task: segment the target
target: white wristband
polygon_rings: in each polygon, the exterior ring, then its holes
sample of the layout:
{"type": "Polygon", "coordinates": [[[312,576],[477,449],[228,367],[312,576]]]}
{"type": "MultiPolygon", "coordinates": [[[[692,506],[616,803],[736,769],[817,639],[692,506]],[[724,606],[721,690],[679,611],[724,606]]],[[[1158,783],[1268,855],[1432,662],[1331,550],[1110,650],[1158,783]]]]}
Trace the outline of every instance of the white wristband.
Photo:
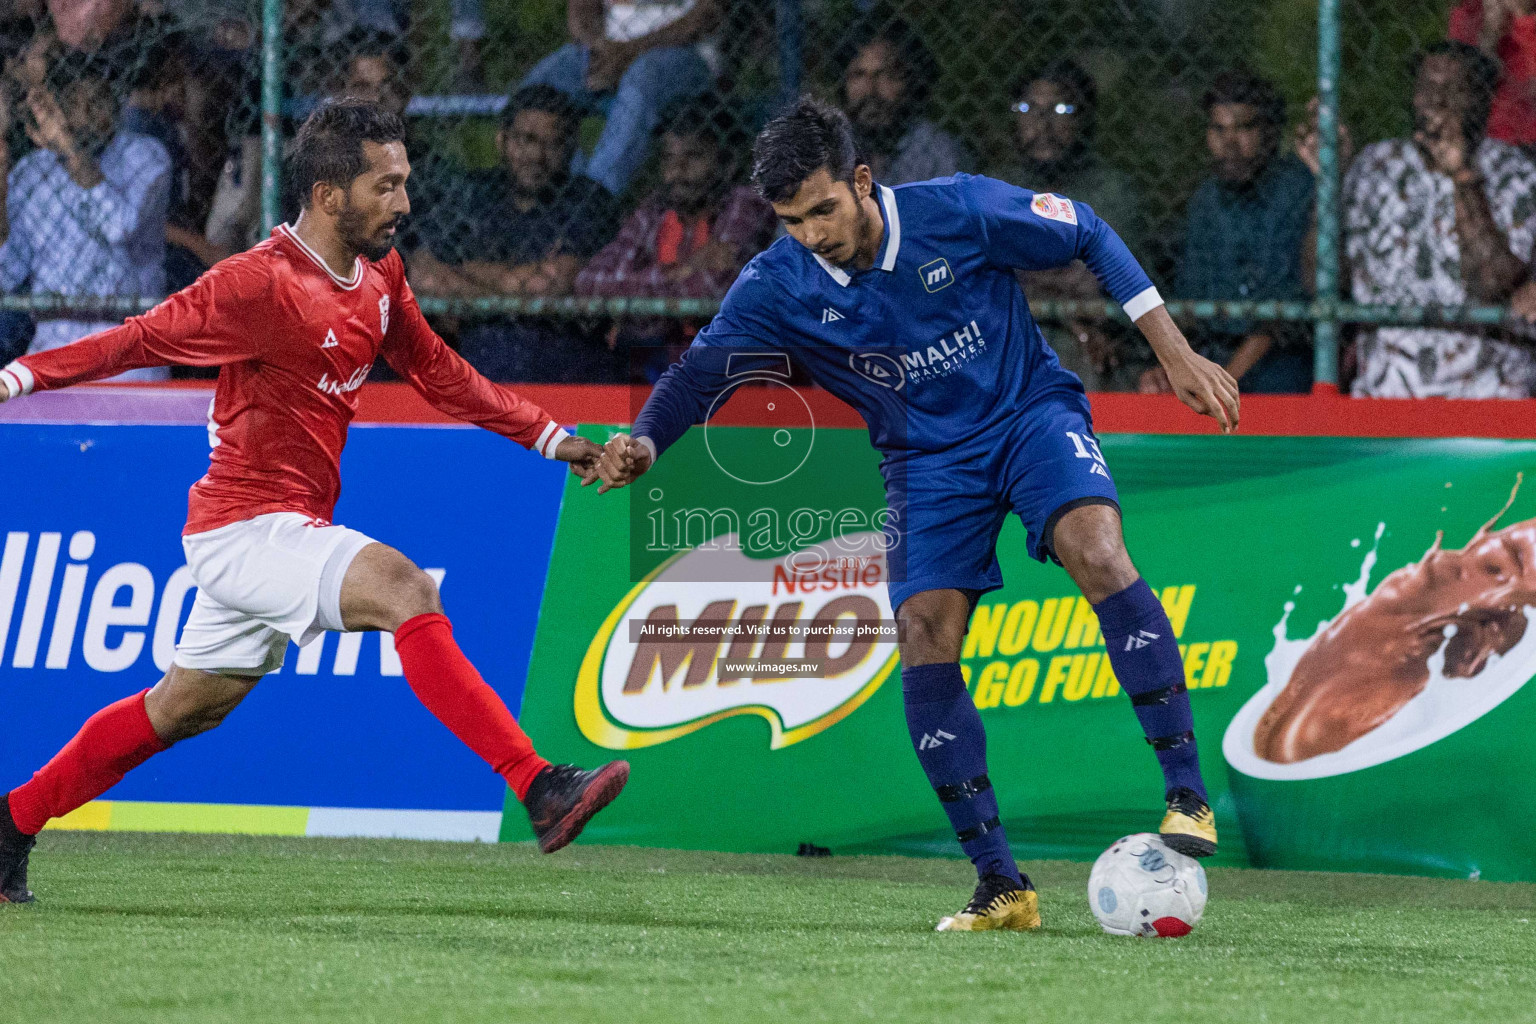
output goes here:
{"type": "Polygon", "coordinates": [[[561,442],[572,435],[553,421],[550,421],[544,429],[533,449],[547,459],[555,459],[557,449],[561,442]]]}
{"type": "Polygon", "coordinates": [[[29,369],[18,361],[14,361],[0,370],[0,386],[4,386],[7,392],[7,399],[13,398],[30,393],[35,385],[35,377],[29,369]]]}
{"type": "Polygon", "coordinates": [[[643,446],[649,453],[652,465],[657,461],[658,455],[656,446],[653,440],[646,436],[640,436],[633,439],[643,446]]]}
{"type": "Polygon", "coordinates": [[[1124,311],[1133,323],[1152,310],[1165,303],[1155,287],[1149,287],[1126,302],[1123,306],[1124,311]]]}

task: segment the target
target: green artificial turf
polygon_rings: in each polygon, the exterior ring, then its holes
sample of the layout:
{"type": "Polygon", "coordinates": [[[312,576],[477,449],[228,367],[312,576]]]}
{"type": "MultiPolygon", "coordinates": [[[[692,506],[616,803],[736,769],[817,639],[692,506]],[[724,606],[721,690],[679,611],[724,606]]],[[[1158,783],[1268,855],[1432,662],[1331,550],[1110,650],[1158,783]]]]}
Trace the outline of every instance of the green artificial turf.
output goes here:
{"type": "Polygon", "coordinates": [[[528,847],[351,840],[48,833],[33,860],[34,906],[0,906],[0,1021],[77,1023],[274,1021],[485,1022],[896,1021],[1137,1022],[1536,1021],[1536,885],[1220,869],[1210,871],[1211,900],[1201,926],[1183,940],[1138,940],[1104,936],[1090,915],[1084,891],[1088,864],[1049,862],[1028,865],[1042,891],[1042,933],[936,934],[932,924],[964,903],[972,884],[968,863],[889,857],[810,859],[581,846],[544,858],[528,847]]]}

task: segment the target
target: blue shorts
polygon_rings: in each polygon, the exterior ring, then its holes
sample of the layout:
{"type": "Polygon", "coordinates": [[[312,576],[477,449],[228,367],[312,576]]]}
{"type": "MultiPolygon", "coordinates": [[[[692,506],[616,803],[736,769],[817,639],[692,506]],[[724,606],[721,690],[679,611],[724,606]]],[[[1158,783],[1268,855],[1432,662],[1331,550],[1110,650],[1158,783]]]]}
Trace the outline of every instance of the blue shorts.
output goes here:
{"type": "Polygon", "coordinates": [[[1011,509],[1026,526],[1028,554],[1043,562],[1056,556],[1050,549],[1050,535],[1060,515],[1084,504],[1107,504],[1119,509],[1118,494],[1093,433],[1087,401],[1081,394],[1055,393],[1037,399],[1010,425],[950,450],[936,453],[905,453],[882,462],[890,520],[886,526],[890,605],[894,611],[911,595],[936,588],[972,591],[971,597],[1002,587],[1003,580],[995,549],[1004,519],[1011,509]]]}

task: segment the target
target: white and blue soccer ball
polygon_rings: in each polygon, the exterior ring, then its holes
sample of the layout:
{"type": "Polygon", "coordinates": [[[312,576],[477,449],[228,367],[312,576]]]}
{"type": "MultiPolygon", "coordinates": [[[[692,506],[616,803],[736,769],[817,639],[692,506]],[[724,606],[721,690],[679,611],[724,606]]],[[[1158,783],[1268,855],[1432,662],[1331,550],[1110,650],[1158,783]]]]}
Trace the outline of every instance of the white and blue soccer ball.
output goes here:
{"type": "Polygon", "coordinates": [[[1201,918],[1207,899],[1207,878],[1199,862],[1168,847],[1156,834],[1142,833],[1120,838],[1099,856],[1092,869],[1088,885],[1090,907],[1105,932],[1116,935],[1155,937],[1178,937],[1187,935],[1201,918]]]}

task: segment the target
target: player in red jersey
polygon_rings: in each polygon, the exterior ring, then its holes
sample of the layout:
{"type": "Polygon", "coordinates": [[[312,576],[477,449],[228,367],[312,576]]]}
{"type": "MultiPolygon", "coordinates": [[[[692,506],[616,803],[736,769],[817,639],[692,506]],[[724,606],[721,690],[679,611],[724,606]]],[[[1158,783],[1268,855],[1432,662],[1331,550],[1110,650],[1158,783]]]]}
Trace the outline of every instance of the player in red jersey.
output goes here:
{"type": "Polygon", "coordinates": [[[392,237],[409,208],[402,122],[372,104],[348,101],[323,106],[304,123],[295,142],[291,174],[305,201],[297,224],[279,226],[268,240],[215,266],[188,288],[141,316],[67,347],[21,358],[0,370],[0,401],[117,374],[126,369],[175,363],[221,368],[210,418],[211,468],[191,490],[183,545],[199,592],[170,670],[156,686],[102,709],[30,780],[0,797],[0,902],[28,902],[27,865],[36,834],[46,822],[96,798],[155,753],[218,725],[266,673],[281,667],[289,640],[307,644],[326,630],[391,630],[407,683],[424,705],[500,774],[523,801],[545,853],[563,847],[625,786],[630,766],[617,761],[591,771],[547,762],[459,649],[432,579],[400,552],[329,521],[339,493],[339,460],[360,387],[379,355],[438,409],[506,436],[593,481],[601,448],[560,428],[545,411],[479,375],[430,329],[410,289],[392,237]]]}

